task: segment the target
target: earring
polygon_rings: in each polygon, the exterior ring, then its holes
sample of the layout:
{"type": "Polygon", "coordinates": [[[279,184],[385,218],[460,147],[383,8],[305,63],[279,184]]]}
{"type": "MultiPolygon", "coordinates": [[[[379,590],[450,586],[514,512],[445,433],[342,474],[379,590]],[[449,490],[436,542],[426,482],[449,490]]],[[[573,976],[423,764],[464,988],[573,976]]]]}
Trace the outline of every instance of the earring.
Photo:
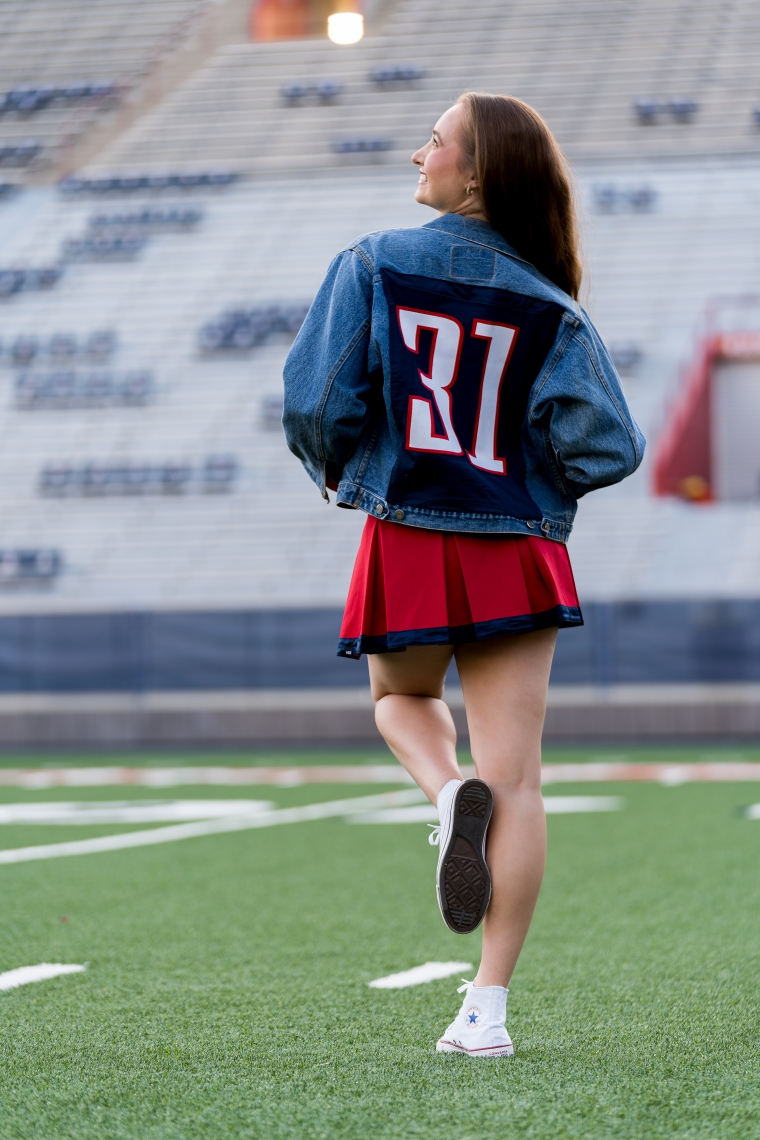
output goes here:
{"type": "Polygon", "coordinates": [[[472,187],[468,185],[466,188],[466,192],[468,195],[472,194],[472,187]]]}

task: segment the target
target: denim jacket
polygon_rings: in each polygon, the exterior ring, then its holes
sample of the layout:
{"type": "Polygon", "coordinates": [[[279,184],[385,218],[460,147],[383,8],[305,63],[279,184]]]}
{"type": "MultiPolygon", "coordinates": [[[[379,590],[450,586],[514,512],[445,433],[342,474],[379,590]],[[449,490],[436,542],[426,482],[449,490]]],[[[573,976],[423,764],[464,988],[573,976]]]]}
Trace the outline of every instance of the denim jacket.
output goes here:
{"type": "Polygon", "coordinates": [[[454,531],[538,534],[565,543],[582,494],[623,480],[641,464],[645,442],[630,413],[610,356],[585,311],[519,255],[485,222],[448,213],[417,229],[381,231],[364,235],[335,258],[286,360],[284,426],[288,444],[324,495],[336,488],[338,505],[417,527],[454,531]]]}

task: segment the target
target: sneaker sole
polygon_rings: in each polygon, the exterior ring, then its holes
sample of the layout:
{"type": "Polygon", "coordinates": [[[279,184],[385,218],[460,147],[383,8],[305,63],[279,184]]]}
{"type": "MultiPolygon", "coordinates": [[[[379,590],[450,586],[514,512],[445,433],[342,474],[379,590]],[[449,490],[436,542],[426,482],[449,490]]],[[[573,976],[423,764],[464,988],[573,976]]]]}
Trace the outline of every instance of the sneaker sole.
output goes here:
{"type": "Polygon", "coordinates": [[[436,1051],[440,1053],[462,1053],[471,1057],[479,1058],[500,1057],[510,1057],[514,1055],[514,1045],[504,1045],[470,1050],[463,1046],[455,1044],[440,1038],[436,1046],[436,1051]]]}
{"type": "Polygon", "coordinates": [[[437,877],[437,893],[440,910],[445,923],[455,933],[470,933],[480,925],[490,902],[491,890],[491,879],[484,855],[486,833],[493,810],[492,792],[482,780],[472,779],[463,782],[456,792],[454,799],[451,830],[445,849],[440,855],[437,877]]]}

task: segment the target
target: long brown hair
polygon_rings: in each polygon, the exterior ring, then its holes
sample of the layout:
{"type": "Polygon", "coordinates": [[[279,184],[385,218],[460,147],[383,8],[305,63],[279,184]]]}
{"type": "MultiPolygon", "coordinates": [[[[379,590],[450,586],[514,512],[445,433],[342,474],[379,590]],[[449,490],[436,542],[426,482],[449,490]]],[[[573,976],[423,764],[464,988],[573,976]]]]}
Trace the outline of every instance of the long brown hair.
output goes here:
{"type": "Polygon", "coordinates": [[[517,252],[576,300],[581,286],[582,271],[571,177],[565,158],[544,119],[525,102],[510,96],[468,92],[457,100],[465,109],[462,127],[462,142],[465,150],[473,159],[483,207],[489,222],[517,252]]]}

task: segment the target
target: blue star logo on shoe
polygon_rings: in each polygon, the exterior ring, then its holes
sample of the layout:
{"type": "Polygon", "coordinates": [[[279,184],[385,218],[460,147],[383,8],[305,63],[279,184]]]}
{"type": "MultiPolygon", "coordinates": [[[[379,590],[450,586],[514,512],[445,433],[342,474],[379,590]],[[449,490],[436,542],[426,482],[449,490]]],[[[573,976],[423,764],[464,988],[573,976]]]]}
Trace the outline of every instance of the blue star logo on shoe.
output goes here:
{"type": "Polygon", "coordinates": [[[478,1025],[480,1021],[481,1013],[480,1009],[477,1007],[470,1007],[466,1012],[465,1016],[468,1027],[473,1027],[478,1025]]]}

